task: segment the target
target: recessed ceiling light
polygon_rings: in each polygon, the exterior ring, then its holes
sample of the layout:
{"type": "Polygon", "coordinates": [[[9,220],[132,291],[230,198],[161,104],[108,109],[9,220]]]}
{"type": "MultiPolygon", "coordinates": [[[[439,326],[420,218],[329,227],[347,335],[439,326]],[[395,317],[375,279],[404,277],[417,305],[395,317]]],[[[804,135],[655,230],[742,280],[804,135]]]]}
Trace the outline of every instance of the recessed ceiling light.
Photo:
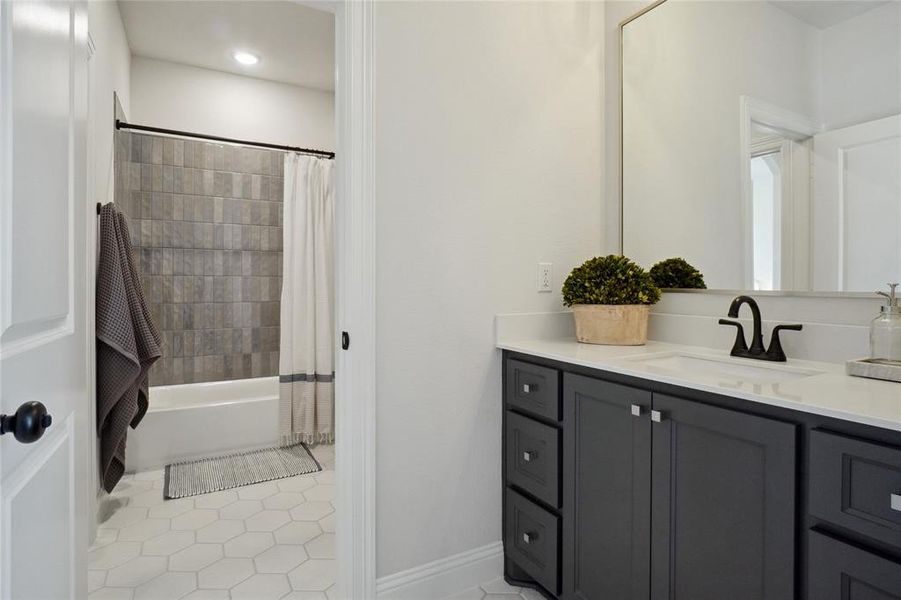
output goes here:
{"type": "Polygon", "coordinates": [[[253,65],[259,63],[259,57],[253,54],[246,52],[241,51],[237,51],[233,53],[233,58],[239,63],[243,65],[253,65]]]}

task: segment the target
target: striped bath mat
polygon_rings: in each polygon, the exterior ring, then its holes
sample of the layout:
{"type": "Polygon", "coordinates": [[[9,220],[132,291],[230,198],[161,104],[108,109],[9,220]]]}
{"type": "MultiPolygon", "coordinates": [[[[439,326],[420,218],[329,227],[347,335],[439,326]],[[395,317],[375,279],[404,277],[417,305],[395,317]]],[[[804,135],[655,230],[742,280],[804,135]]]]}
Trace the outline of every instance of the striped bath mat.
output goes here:
{"type": "Polygon", "coordinates": [[[180,498],[248,485],[261,482],[321,471],[321,467],[304,442],[290,446],[266,448],[221,456],[171,464],[165,467],[164,499],[180,498]]]}

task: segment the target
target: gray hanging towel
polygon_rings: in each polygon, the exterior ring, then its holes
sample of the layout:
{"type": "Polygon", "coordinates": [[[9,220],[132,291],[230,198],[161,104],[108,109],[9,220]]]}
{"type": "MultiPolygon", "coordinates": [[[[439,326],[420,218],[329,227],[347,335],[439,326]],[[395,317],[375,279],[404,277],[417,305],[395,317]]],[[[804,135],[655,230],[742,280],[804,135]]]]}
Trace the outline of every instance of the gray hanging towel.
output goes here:
{"type": "Polygon", "coordinates": [[[161,339],[144,299],[142,287],[134,263],[126,218],[111,203],[101,207],[99,229],[100,245],[96,297],[97,373],[97,401],[98,433],[100,440],[101,478],[104,489],[110,493],[124,472],[127,427],[135,428],[146,413],[148,405],[148,369],[161,355],[161,339]]]}

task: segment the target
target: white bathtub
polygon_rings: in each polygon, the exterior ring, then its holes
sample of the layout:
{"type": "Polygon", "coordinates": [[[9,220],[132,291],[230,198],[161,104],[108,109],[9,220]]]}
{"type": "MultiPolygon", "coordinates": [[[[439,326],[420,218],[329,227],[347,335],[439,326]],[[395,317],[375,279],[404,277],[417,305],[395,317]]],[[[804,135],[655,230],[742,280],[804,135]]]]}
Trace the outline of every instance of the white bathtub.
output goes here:
{"type": "Polygon", "coordinates": [[[150,387],[149,410],[135,431],[129,428],[126,451],[126,471],[131,472],[159,468],[171,462],[224,453],[231,451],[273,445],[278,441],[278,376],[238,380],[150,387]]]}

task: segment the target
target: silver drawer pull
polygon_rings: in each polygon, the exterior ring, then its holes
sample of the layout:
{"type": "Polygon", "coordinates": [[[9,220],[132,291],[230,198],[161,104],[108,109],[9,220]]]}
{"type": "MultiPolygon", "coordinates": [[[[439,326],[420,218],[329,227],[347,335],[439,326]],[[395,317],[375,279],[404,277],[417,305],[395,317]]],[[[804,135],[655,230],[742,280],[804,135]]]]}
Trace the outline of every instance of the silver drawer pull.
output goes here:
{"type": "Polygon", "coordinates": [[[537,453],[532,451],[524,451],[522,454],[522,460],[525,462],[530,462],[537,457],[537,453]]]}
{"type": "Polygon", "coordinates": [[[890,505],[892,510],[901,512],[901,494],[891,494],[891,501],[890,505]]]}
{"type": "Polygon", "coordinates": [[[651,413],[651,420],[654,422],[659,423],[663,421],[664,420],[664,416],[662,412],[657,410],[652,410],[651,413]]]}
{"type": "Polygon", "coordinates": [[[538,387],[537,385],[531,384],[523,384],[522,386],[522,390],[523,394],[529,394],[535,391],[537,391],[538,387]]]}
{"type": "Polygon", "coordinates": [[[632,404],[631,407],[631,412],[632,416],[638,417],[641,416],[642,412],[642,408],[641,406],[636,404],[632,404]]]}
{"type": "Polygon", "coordinates": [[[522,535],[522,539],[525,544],[531,544],[533,541],[538,539],[537,533],[531,532],[524,532],[522,535]]]}

